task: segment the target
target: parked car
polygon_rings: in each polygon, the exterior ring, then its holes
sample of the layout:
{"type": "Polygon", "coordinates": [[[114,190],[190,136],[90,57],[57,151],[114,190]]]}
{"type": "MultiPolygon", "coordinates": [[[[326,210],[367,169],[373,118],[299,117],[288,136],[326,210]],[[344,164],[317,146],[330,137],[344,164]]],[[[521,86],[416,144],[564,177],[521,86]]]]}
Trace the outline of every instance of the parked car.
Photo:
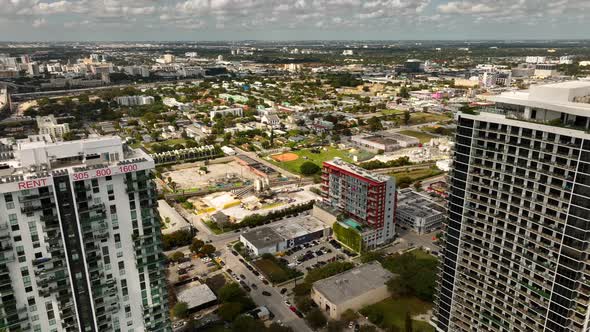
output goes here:
{"type": "Polygon", "coordinates": [[[296,309],[295,314],[300,318],[304,318],[304,316],[301,311],[297,310],[296,309]]]}
{"type": "Polygon", "coordinates": [[[232,250],[231,252],[234,256],[238,256],[239,255],[236,251],[232,250]]]}
{"type": "Polygon", "coordinates": [[[252,272],[255,276],[259,276],[260,274],[258,271],[254,270],[252,272]]]}
{"type": "Polygon", "coordinates": [[[287,289],[286,288],[282,288],[280,291],[281,296],[282,295],[286,293],[287,291],[287,289]]]}
{"type": "Polygon", "coordinates": [[[246,277],[242,274],[240,274],[240,276],[242,279],[246,279],[246,277]]]}
{"type": "Polygon", "coordinates": [[[256,284],[252,283],[251,286],[253,289],[257,289],[258,287],[256,284]]]}
{"type": "Polygon", "coordinates": [[[269,282],[265,279],[261,281],[264,283],[262,284],[269,285],[269,282]]]}
{"type": "Polygon", "coordinates": [[[267,296],[271,296],[271,293],[267,291],[262,291],[262,295],[267,296]]]}

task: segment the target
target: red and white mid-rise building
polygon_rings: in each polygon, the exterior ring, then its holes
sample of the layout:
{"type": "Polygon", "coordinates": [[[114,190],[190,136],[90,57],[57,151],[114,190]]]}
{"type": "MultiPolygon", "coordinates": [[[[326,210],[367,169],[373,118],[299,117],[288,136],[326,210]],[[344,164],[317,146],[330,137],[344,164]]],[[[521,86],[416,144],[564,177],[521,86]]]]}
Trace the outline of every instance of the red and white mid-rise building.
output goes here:
{"type": "Polygon", "coordinates": [[[375,174],[337,158],[331,161],[324,162],[322,174],[322,190],[324,204],[338,210],[346,218],[340,218],[339,222],[343,227],[356,229],[362,238],[364,248],[370,249],[388,242],[394,238],[395,230],[396,187],[394,178],[388,176],[375,174]]]}

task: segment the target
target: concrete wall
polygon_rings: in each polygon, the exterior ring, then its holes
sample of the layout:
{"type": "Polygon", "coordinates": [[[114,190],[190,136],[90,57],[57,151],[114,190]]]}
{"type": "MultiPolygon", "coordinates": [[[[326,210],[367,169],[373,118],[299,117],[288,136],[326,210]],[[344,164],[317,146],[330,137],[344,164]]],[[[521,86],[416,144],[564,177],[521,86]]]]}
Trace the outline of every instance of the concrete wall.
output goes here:
{"type": "Polygon", "coordinates": [[[386,285],[382,286],[371,290],[354,298],[349,299],[346,301],[337,305],[330,302],[319,292],[316,291],[315,288],[312,289],[311,298],[318,306],[324,312],[332,319],[338,320],[342,313],[349,309],[358,310],[366,306],[382,301],[390,296],[386,285]],[[327,310],[329,305],[329,313],[327,310]]]}
{"type": "Polygon", "coordinates": [[[316,218],[325,223],[331,227],[337,220],[337,216],[322,208],[316,205],[314,205],[312,212],[312,216],[316,218]]]}

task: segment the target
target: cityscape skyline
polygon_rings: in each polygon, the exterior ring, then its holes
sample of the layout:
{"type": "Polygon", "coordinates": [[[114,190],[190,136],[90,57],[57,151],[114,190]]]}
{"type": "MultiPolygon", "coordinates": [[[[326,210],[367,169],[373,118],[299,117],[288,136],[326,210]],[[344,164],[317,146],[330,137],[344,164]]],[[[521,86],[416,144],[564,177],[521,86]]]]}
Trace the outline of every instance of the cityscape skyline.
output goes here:
{"type": "Polygon", "coordinates": [[[17,42],[0,42],[0,330],[8,332],[345,332],[590,331],[590,39],[578,39],[587,29],[588,0],[518,0],[297,0],[102,0],[0,0],[0,28],[17,42]],[[120,41],[25,42],[29,38],[40,40],[82,38],[120,41]]]}
{"type": "Polygon", "coordinates": [[[508,38],[523,39],[541,36],[548,38],[586,38],[584,32],[590,28],[588,17],[590,6],[587,2],[576,0],[565,0],[558,3],[548,3],[536,0],[527,0],[516,3],[503,0],[491,3],[483,1],[421,0],[380,1],[366,2],[356,0],[306,1],[285,1],[261,0],[239,1],[232,0],[216,1],[114,1],[98,2],[82,0],[43,1],[37,0],[21,1],[2,1],[4,10],[0,15],[0,28],[11,33],[11,40],[33,41],[44,40],[225,40],[246,39],[273,40],[300,40],[317,39],[334,40],[351,39],[355,40],[376,39],[394,39],[503,39],[508,38]]]}

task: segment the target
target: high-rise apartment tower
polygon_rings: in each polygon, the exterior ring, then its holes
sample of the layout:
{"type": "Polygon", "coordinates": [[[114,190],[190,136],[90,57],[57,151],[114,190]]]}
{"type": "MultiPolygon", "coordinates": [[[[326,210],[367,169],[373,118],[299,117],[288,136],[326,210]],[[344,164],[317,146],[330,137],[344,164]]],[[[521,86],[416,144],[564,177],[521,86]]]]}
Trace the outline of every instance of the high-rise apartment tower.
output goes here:
{"type": "Polygon", "coordinates": [[[0,327],[12,331],[166,331],[170,331],[161,241],[159,217],[156,210],[156,193],[150,175],[155,163],[144,151],[128,149],[119,138],[106,137],[54,143],[49,135],[40,135],[16,142],[4,140],[0,147],[0,327]]]}
{"type": "Polygon", "coordinates": [[[448,215],[440,267],[433,325],[440,331],[590,331],[590,133],[590,82],[574,81],[556,84],[533,86],[530,91],[505,93],[493,98],[496,103],[494,108],[459,114],[453,170],[450,176],[448,215]]]}

